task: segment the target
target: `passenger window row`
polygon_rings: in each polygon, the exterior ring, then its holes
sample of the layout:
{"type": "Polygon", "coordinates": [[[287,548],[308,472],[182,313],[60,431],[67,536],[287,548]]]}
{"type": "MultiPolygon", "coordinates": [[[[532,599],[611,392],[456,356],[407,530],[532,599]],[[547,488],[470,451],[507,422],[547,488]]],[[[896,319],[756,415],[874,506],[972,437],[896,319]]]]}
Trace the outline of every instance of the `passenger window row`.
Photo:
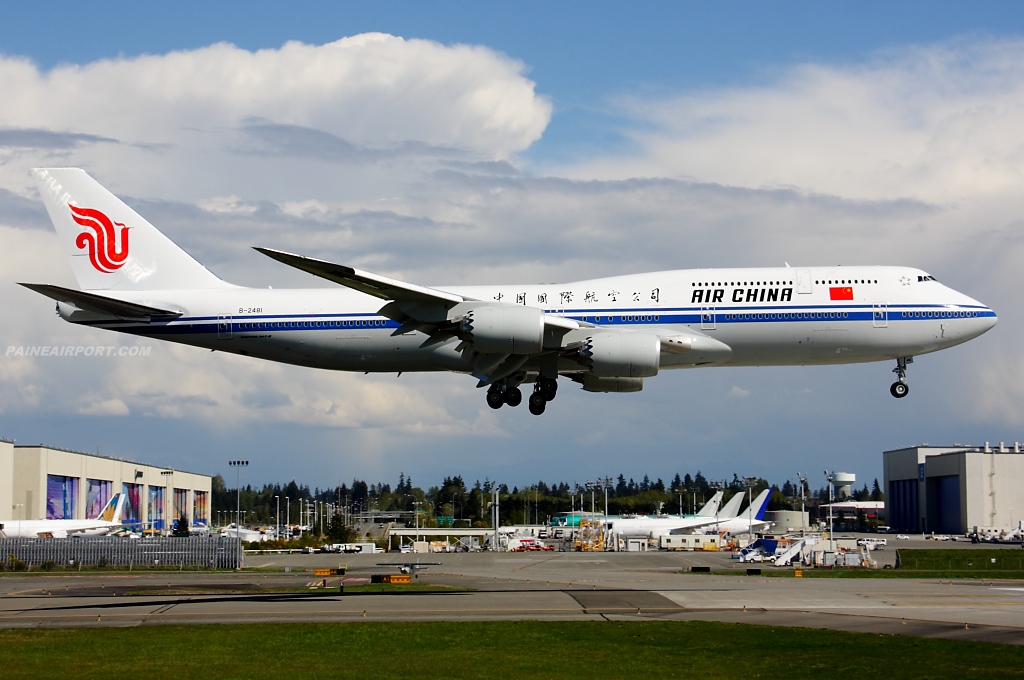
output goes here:
{"type": "Polygon", "coordinates": [[[831,319],[848,318],[849,312],[800,312],[794,313],[757,313],[727,314],[723,315],[726,320],[756,320],[769,319],[786,320],[809,319],[831,319]]]}
{"type": "Polygon", "coordinates": [[[326,327],[331,328],[354,327],[377,327],[386,325],[386,321],[382,320],[355,320],[351,321],[313,321],[291,322],[244,322],[240,324],[240,329],[267,329],[290,328],[315,328],[326,327]]]}
{"type": "Polygon", "coordinates": [[[973,311],[945,311],[923,312],[919,311],[915,312],[902,312],[903,318],[952,318],[975,317],[980,313],[973,311]]]}

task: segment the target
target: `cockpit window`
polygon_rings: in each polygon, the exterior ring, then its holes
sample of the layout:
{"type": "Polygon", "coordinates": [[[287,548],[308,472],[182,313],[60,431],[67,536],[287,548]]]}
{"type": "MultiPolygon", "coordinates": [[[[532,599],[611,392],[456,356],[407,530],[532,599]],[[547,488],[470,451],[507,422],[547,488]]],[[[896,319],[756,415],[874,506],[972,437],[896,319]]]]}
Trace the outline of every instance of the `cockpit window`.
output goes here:
{"type": "Polygon", "coordinates": [[[927,275],[920,275],[916,278],[918,278],[918,282],[932,281],[936,281],[936,280],[933,276],[927,275]]]}

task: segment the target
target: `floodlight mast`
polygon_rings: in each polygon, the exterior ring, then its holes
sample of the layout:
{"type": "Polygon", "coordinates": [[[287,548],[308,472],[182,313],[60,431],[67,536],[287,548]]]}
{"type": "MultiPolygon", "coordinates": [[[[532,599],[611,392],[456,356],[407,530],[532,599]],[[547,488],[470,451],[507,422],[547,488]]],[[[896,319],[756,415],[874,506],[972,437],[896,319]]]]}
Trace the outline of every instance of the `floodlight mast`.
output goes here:
{"type": "Polygon", "coordinates": [[[833,531],[833,516],[834,494],[834,480],[835,474],[834,472],[830,473],[826,470],[824,473],[829,483],[829,528],[830,550],[833,554],[833,561],[835,556],[834,538],[833,531]]]}
{"type": "Polygon", "coordinates": [[[247,460],[236,460],[234,461],[229,461],[229,466],[236,468],[236,535],[240,536],[239,532],[240,528],[240,471],[242,467],[247,467],[249,463],[247,460]]]}

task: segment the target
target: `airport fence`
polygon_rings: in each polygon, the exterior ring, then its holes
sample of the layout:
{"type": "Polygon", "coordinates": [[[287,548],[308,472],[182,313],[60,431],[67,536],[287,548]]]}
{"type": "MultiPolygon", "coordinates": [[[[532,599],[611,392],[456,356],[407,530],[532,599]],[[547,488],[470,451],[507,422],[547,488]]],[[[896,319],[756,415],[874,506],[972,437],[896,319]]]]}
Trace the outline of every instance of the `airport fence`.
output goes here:
{"type": "Polygon", "coordinates": [[[34,567],[51,563],[63,567],[87,566],[94,567],[114,566],[125,567],[176,566],[215,568],[238,568],[244,565],[244,555],[236,538],[216,537],[156,537],[136,539],[117,537],[77,537],[73,538],[0,538],[0,561],[12,562],[18,560],[34,567]]]}

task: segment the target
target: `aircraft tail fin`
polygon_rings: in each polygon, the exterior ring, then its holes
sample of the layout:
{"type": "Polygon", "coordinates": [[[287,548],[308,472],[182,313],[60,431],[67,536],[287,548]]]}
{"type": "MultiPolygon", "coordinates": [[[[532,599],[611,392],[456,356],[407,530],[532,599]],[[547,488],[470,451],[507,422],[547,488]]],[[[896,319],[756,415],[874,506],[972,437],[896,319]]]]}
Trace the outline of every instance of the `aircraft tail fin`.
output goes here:
{"type": "Polygon", "coordinates": [[[695,514],[700,517],[714,517],[720,506],[723,496],[723,492],[720,490],[695,514]]]}
{"type": "Polygon", "coordinates": [[[223,288],[227,285],[85,172],[76,168],[33,169],[44,203],[79,285],[85,290],[151,290],[223,288]]]}
{"type": "Polygon", "coordinates": [[[772,491],[770,488],[761,492],[758,497],[754,499],[753,506],[755,510],[754,519],[759,521],[763,520],[772,491]]]}
{"type": "Polygon", "coordinates": [[[741,503],[744,499],[744,493],[736,493],[721,509],[718,514],[719,519],[731,519],[738,516],[741,503]]]}
{"type": "Polygon", "coordinates": [[[121,522],[126,494],[122,493],[118,493],[112,497],[98,517],[101,521],[119,523],[121,522]]]}

